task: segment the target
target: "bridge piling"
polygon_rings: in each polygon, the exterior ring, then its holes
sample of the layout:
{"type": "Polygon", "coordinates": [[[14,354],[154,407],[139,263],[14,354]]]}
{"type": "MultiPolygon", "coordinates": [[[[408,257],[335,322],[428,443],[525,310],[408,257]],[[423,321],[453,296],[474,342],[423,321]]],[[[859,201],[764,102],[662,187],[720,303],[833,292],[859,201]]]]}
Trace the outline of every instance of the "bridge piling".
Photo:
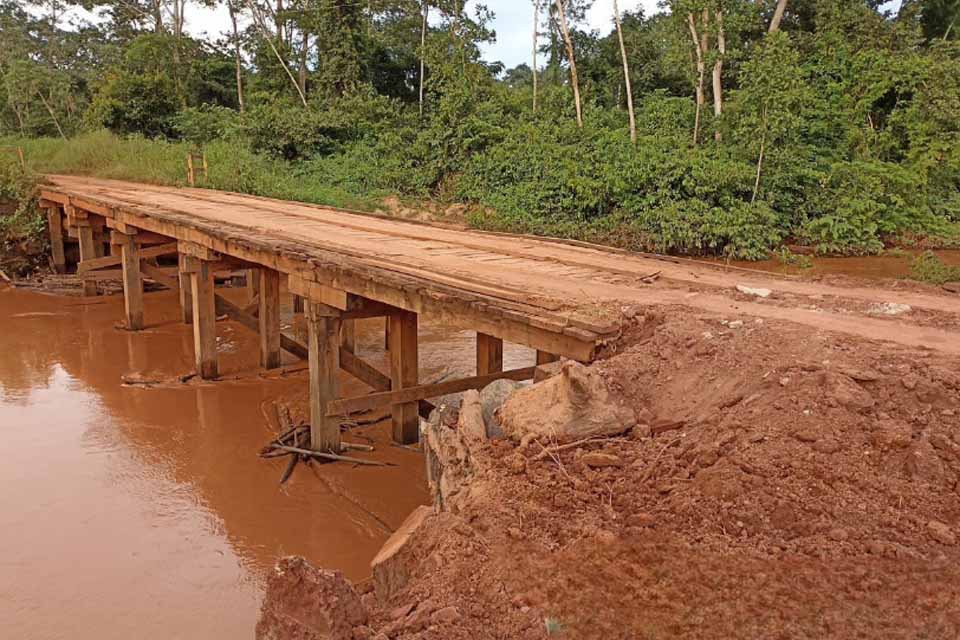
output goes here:
{"type": "Polygon", "coordinates": [[[134,233],[122,233],[114,230],[111,234],[111,246],[119,246],[121,260],[122,280],[124,296],[125,323],[128,330],[141,330],[144,326],[143,285],[140,269],[140,253],[134,233]]]}
{"type": "Polygon", "coordinates": [[[337,399],[338,393],[338,375],[340,368],[340,311],[323,303],[315,302],[308,299],[306,303],[305,315],[308,332],[309,393],[311,434],[311,449],[318,451],[340,453],[341,448],[340,427],[340,418],[336,416],[327,416],[327,404],[337,399]]]}
{"type": "MultiPolygon", "coordinates": [[[[391,366],[391,391],[398,391],[404,388],[418,385],[418,314],[410,311],[398,311],[390,316],[389,347],[391,366]]],[[[419,439],[419,406],[417,401],[395,404],[392,408],[392,430],[394,443],[406,444],[416,443],[419,439]]]]}

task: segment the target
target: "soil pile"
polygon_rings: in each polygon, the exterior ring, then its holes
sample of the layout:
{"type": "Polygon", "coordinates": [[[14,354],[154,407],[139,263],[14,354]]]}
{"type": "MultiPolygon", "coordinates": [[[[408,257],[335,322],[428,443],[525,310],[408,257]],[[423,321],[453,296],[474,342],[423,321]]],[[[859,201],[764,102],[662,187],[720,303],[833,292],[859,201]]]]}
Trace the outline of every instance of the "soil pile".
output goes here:
{"type": "Polygon", "coordinates": [[[898,638],[954,638],[960,636],[960,496],[960,361],[928,351],[900,349],[788,324],[742,318],[694,317],[687,308],[664,308],[635,315],[630,336],[591,368],[603,378],[613,401],[633,409],[637,425],[618,437],[588,439],[572,447],[547,439],[499,440],[472,445],[468,488],[441,513],[426,518],[404,541],[406,585],[383,600],[373,595],[373,585],[361,586],[370,621],[353,636],[376,638],[898,638]]]}

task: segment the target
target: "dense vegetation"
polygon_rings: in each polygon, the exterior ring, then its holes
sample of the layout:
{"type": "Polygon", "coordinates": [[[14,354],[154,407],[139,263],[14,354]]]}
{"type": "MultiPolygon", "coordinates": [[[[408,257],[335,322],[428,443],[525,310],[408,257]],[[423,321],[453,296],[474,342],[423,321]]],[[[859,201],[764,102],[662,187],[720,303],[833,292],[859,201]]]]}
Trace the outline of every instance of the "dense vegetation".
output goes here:
{"type": "Polygon", "coordinates": [[[18,1],[0,0],[0,135],[17,140],[35,171],[71,171],[168,183],[182,181],[184,152],[202,146],[210,159],[211,186],[274,196],[354,206],[387,194],[471,203],[471,222],[480,226],[568,236],[648,249],[756,258],[785,243],[807,243],[827,253],[875,253],[886,242],[955,242],[960,216],[960,0],[906,0],[894,11],[876,0],[669,0],[657,15],[619,14],[621,29],[606,36],[580,29],[589,0],[539,0],[531,6],[531,40],[536,18],[537,64],[508,69],[483,61],[479,48],[494,37],[486,8],[459,0],[248,0],[221,0],[244,27],[221,41],[199,41],[184,34],[183,0],[84,0],[106,18],[98,24],[67,25],[61,16],[72,0],[39,0],[29,13],[18,1]]]}

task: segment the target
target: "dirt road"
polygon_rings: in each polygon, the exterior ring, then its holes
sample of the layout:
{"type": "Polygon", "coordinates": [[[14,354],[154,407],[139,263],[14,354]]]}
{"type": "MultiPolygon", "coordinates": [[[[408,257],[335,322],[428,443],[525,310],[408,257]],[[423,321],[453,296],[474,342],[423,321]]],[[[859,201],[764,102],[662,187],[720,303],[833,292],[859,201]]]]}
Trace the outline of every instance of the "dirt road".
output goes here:
{"type": "Polygon", "coordinates": [[[615,319],[624,304],[655,305],[669,304],[736,317],[787,320],[825,330],[960,355],[960,296],[917,285],[880,288],[805,281],[741,269],[729,269],[688,260],[668,260],[582,244],[422,224],[310,205],[203,189],[181,189],[71,176],[50,176],[51,183],[71,193],[187,215],[212,223],[331,250],[358,262],[459,289],[543,308],[547,311],[593,321],[615,319]],[[738,291],[738,285],[771,291],[766,298],[738,291]],[[653,283],[643,279],[657,273],[653,283]]]}

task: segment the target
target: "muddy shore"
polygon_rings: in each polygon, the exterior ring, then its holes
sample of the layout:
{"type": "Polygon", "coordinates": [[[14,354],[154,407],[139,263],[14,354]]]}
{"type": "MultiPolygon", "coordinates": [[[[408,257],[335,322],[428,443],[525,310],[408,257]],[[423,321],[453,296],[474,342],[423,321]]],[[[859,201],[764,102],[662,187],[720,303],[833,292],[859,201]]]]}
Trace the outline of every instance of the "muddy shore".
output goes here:
{"type": "MultiPolygon", "coordinates": [[[[459,487],[442,507],[417,512],[392,542],[386,568],[373,566],[373,579],[354,583],[349,594],[328,599],[339,579],[289,559],[273,574],[259,628],[260,638],[773,638],[956,638],[960,632],[960,575],[957,539],[960,534],[960,359],[927,349],[910,349],[812,330],[789,323],[697,314],[681,307],[661,307],[636,313],[623,340],[589,370],[603,379],[613,405],[628,407],[637,418],[635,427],[568,448],[548,437],[465,440],[444,466],[459,487]],[[331,630],[283,625],[291,620],[353,620],[331,630]],[[290,580],[304,585],[305,601],[289,595],[290,580]]],[[[448,415],[441,420],[451,434],[464,431],[463,419],[448,415]]]]}

